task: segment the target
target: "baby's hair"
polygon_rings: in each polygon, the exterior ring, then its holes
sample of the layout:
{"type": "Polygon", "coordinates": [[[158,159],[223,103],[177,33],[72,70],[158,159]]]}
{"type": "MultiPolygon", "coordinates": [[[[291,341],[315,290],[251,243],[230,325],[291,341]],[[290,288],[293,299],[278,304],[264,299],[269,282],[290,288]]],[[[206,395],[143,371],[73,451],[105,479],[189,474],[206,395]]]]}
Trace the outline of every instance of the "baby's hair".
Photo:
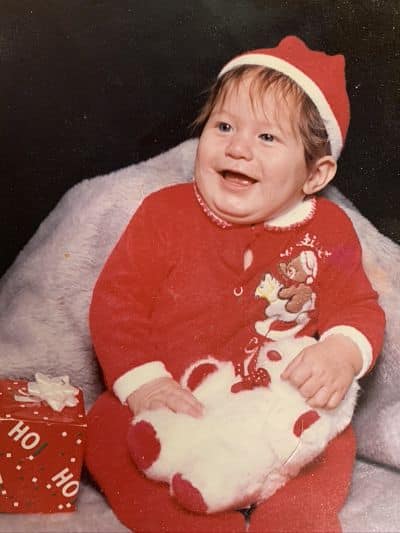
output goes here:
{"type": "Polygon", "coordinates": [[[250,96],[254,106],[255,96],[259,98],[272,86],[285,101],[290,96],[294,97],[299,106],[298,121],[298,131],[303,142],[306,164],[310,165],[322,156],[331,154],[328,136],[321,117],[315,105],[309,97],[295,81],[280,72],[269,68],[255,65],[243,65],[227,72],[217,79],[208,91],[208,97],[199,114],[193,123],[195,130],[199,132],[203,129],[216,105],[224,102],[229,89],[233,88],[237,89],[240,84],[249,73],[254,72],[255,74],[250,87],[250,96]]]}

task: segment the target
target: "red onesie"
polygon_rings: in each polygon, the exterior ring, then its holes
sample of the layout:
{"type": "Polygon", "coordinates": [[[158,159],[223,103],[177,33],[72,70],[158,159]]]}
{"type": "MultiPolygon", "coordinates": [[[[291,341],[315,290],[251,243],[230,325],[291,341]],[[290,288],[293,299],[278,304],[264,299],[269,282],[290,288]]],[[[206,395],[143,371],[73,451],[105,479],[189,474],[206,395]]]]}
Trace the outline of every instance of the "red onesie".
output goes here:
{"type": "MultiPolygon", "coordinates": [[[[88,467],[121,521],[136,532],[226,532],[245,531],[242,513],[234,512],[211,516],[197,516],[178,507],[170,497],[166,487],[145,479],[130,462],[126,444],[126,434],[131,414],[124,402],[131,392],[149,380],[170,374],[178,380],[187,366],[196,359],[209,355],[226,360],[239,361],[263,342],[289,335],[306,335],[323,337],[336,332],[350,336],[360,347],[364,363],[360,376],[373,365],[381,346],[384,324],[383,313],[362,268],[360,246],[350,221],[340,208],[325,199],[308,198],[287,214],[267,223],[244,226],[227,224],[209,211],[191,183],[167,188],[148,197],[138,209],[105,265],[95,287],[90,313],[92,339],[109,390],[100,397],[89,414],[88,467]]],[[[337,514],[344,501],[350,480],[355,448],[352,430],[348,429],[331,443],[324,454],[252,513],[249,530],[254,532],[303,531],[340,531],[337,514]]]]}

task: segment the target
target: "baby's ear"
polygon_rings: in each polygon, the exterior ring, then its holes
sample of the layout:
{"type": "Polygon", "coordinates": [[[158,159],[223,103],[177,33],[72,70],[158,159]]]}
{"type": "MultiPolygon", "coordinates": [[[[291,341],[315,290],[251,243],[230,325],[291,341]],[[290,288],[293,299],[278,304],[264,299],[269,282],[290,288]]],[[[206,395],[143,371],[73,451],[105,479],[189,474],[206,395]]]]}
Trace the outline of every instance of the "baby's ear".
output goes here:
{"type": "Polygon", "coordinates": [[[303,186],[303,191],[305,195],[309,195],[314,194],[326,187],[336,174],[337,164],[333,157],[328,155],[320,158],[312,164],[308,177],[303,186]]]}

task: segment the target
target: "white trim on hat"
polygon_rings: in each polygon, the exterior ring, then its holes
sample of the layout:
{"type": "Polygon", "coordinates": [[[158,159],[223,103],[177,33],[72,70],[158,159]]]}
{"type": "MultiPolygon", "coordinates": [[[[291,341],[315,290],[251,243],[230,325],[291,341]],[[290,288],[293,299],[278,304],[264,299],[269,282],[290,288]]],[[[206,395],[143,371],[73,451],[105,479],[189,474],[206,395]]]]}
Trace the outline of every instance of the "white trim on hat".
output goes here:
{"type": "Polygon", "coordinates": [[[343,147],[343,139],[339,124],[332,109],[318,85],[308,76],[302,71],[290,63],[280,58],[266,54],[260,53],[244,54],[233,59],[225,65],[218,75],[220,77],[227,72],[242,65],[257,65],[271,68],[288,76],[298,84],[310,98],[316,106],[321,116],[328,134],[332,155],[336,161],[337,160],[343,147]]]}

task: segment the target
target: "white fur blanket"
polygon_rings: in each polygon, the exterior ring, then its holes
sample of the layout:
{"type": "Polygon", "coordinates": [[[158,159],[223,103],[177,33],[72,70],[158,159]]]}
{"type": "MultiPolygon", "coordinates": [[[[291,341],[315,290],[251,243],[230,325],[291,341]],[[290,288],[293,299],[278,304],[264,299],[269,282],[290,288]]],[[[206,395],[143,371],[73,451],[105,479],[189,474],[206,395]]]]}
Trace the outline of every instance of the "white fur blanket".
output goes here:
{"type": "MultiPolygon", "coordinates": [[[[87,322],[87,314],[92,289],[102,265],[132,214],[144,196],[166,185],[191,180],[196,141],[190,140],[163,154],[148,161],[99,177],[81,182],[69,191],[43,223],[0,282],[0,365],[2,377],[23,377],[31,379],[36,371],[57,375],[69,374],[73,383],[84,390],[87,405],[91,404],[102,388],[102,384],[92,351],[87,322]]],[[[364,390],[355,419],[360,454],[372,460],[400,468],[400,401],[398,390],[400,379],[400,326],[397,319],[400,307],[400,247],[382,235],[334,188],[327,190],[327,196],[343,206],[354,222],[364,249],[366,269],[386,311],[388,326],[383,354],[376,371],[361,384],[364,390]]]]}

